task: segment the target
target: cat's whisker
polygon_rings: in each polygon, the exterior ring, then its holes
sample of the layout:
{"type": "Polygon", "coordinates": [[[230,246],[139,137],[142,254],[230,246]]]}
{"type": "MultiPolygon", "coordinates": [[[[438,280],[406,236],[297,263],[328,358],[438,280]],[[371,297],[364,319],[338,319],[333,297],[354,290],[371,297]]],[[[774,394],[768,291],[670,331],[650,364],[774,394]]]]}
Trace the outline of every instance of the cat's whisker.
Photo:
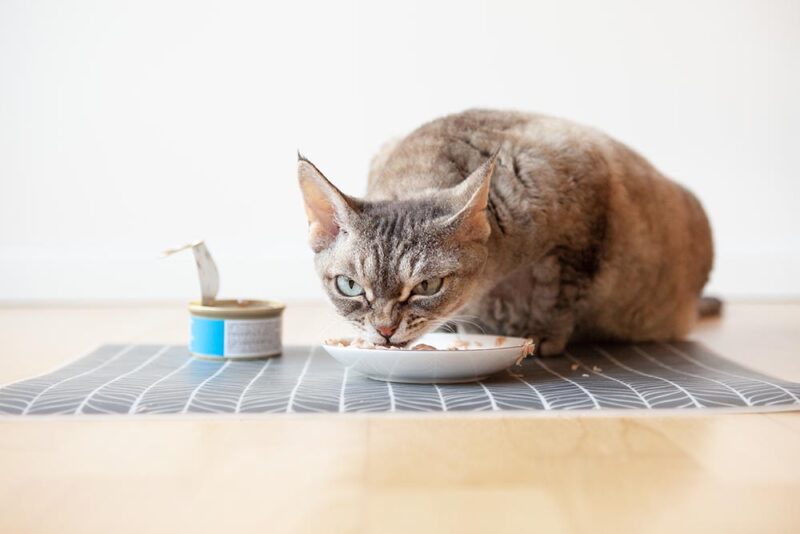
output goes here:
{"type": "Polygon", "coordinates": [[[481,323],[466,318],[462,316],[456,316],[449,319],[449,321],[458,325],[472,326],[477,330],[484,334],[486,333],[484,327],[481,323]]]}
{"type": "MultiPolygon", "coordinates": [[[[341,331],[340,331],[342,323],[341,319],[332,319],[325,324],[319,331],[321,339],[325,339],[329,337],[334,337],[329,335],[332,331],[336,330],[336,335],[341,335],[341,331]]],[[[349,319],[345,319],[346,322],[350,324],[355,328],[356,332],[358,331],[358,326],[356,322],[349,319]]]]}
{"type": "Polygon", "coordinates": [[[458,320],[462,320],[481,321],[482,319],[481,317],[477,315],[467,314],[459,314],[452,316],[451,319],[458,320]]]}
{"type": "Polygon", "coordinates": [[[481,321],[482,319],[480,316],[471,314],[458,314],[453,316],[452,317],[451,319],[459,320],[458,319],[468,320],[472,320],[481,321]]]}
{"type": "Polygon", "coordinates": [[[433,331],[442,328],[444,328],[446,332],[451,333],[458,333],[453,327],[451,322],[447,320],[436,320],[434,321],[430,321],[429,326],[429,331],[433,331]]]}
{"type": "Polygon", "coordinates": [[[486,333],[485,329],[481,325],[474,323],[464,321],[460,321],[456,324],[459,326],[464,327],[463,333],[468,333],[478,331],[476,332],[485,335],[486,333]]]}

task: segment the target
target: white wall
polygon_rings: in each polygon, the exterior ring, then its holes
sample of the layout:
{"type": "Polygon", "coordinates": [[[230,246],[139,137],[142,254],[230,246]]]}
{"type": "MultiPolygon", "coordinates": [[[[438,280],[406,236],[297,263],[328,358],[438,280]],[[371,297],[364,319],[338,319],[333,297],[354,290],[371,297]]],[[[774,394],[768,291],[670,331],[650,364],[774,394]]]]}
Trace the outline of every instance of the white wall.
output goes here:
{"type": "Polygon", "coordinates": [[[368,160],[382,142],[440,114],[477,106],[538,110],[598,126],[638,149],[664,171],[695,190],[707,207],[715,229],[718,258],[711,289],[730,297],[800,295],[800,218],[796,204],[800,195],[800,3],[793,1],[550,2],[472,1],[329,2],[65,1],[0,1],[0,300],[188,298],[197,292],[190,256],[157,261],[160,249],[204,236],[222,269],[222,294],[306,299],[321,296],[305,243],[305,222],[295,178],[295,149],[300,148],[347,192],[363,193],[368,160]]]}

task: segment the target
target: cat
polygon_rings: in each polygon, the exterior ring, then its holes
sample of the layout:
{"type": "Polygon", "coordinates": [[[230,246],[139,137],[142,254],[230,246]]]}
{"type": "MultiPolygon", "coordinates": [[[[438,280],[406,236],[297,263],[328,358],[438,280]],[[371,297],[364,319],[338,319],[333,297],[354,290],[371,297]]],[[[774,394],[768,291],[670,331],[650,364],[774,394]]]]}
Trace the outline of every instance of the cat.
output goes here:
{"type": "Polygon", "coordinates": [[[650,341],[683,338],[696,320],[700,295],[712,269],[713,249],[710,225],[699,201],[686,189],[667,178],[633,150],[597,130],[562,119],[513,111],[470,110],[437,119],[379,150],[370,167],[366,197],[358,199],[340,192],[312,162],[298,153],[298,177],[304,200],[316,269],[335,308],[371,343],[403,346],[453,319],[463,330],[535,338],[541,355],[561,354],[568,342],[582,340],[650,341]]]}

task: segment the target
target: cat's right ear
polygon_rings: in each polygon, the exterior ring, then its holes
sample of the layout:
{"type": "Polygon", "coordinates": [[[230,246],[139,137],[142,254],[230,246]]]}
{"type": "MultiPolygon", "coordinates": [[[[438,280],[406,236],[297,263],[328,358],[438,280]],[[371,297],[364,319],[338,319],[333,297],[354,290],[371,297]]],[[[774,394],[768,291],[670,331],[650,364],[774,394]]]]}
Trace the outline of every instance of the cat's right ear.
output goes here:
{"type": "Polygon", "coordinates": [[[313,163],[298,153],[298,179],[304,199],[305,207],[309,225],[309,242],[314,252],[319,252],[327,248],[334,242],[340,231],[350,223],[355,215],[355,202],[340,191],[331,183],[313,163]]]}
{"type": "Polygon", "coordinates": [[[459,211],[449,218],[444,224],[452,229],[454,237],[462,241],[475,241],[486,242],[491,232],[491,227],[487,214],[492,175],[494,171],[499,150],[496,151],[463,181],[451,190],[453,201],[459,211]]]}

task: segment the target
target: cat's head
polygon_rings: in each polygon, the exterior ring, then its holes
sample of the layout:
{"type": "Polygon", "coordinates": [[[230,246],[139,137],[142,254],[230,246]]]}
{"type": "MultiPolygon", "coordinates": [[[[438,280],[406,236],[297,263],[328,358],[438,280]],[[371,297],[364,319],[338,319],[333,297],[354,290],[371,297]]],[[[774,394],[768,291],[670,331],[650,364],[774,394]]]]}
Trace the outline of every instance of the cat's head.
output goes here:
{"type": "Polygon", "coordinates": [[[298,175],[309,223],[309,242],[315,253],[315,265],[328,296],[340,314],[359,329],[362,337],[376,344],[404,345],[444,322],[464,306],[478,286],[487,257],[487,243],[491,230],[486,210],[495,157],[488,160],[457,186],[444,190],[420,191],[409,200],[395,201],[369,201],[347,196],[337,189],[312,163],[301,156],[298,162],[298,175]]]}

